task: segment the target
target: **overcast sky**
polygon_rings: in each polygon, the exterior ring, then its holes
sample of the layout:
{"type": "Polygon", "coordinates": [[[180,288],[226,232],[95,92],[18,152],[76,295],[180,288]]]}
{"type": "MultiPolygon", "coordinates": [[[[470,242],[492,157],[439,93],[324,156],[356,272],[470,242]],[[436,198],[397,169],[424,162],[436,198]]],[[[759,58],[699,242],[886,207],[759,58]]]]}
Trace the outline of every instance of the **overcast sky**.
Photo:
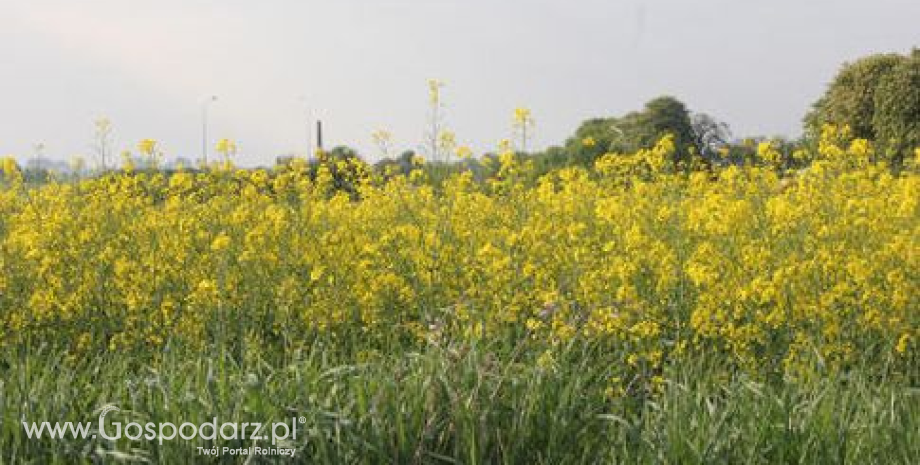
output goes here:
{"type": "Polygon", "coordinates": [[[531,108],[537,121],[535,146],[561,143],[585,118],[629,112],[656,95],[669,94],[684,100],[691,110],[707,112],[729,123],[737,135],[798,135],[801,117],[842,63],[865,54],[889,51],[905,52],[920,44],[920,0],[339,0],[333,1],[207,0],[0,0],[0,153],[31,157],[35,143],[44,142],[46,155],[65,160],[78,153],[90,158],[94,119],[103,115],[113,120],[118,148],[132,147],[142,138],[156,138],[170,156],[198,157],[201,150],[201,102],[207,94],[220,96],[211,108],[211,135],[238,140],[242,165],[270,164],[277,154],[305,150],[306,105],[325,121],[327,145],[350,144],[376,157],[370,135],[377,128],[392,132],[397,149],[417,147],[425,128],[428,78],[445,80],[446,120],[461,142],[485,152],[508,135],[512,110],[520,105],[531,108]]]}

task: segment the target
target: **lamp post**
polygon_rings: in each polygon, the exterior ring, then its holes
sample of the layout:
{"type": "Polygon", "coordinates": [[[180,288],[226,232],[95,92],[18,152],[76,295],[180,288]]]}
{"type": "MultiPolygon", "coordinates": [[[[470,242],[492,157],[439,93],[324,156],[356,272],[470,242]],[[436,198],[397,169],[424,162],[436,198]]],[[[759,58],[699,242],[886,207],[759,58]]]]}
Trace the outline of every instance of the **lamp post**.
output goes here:
{"type": "Polygon", "coordinates": [[[217,100],[217,95],[212,95],[205,100],[202,105],[202,160],[204,165],[207,166],[208,162],[208,114],[210,105],[217,100]]]}

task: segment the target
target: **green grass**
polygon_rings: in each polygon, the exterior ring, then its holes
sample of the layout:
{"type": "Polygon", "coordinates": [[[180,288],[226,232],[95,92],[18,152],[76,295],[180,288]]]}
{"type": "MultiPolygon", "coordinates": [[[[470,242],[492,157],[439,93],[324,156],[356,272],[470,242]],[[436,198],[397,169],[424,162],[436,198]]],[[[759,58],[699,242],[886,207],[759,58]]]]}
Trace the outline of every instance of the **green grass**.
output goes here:
{"type": "MultiPolygon", "coordinates": [[[[50,349],[5,353],[0,364],[0,463],[106,463],[144,461],[156,463],[242,463],[244,458],[225,456],[217,459],[198,456],[196,447],[213,445],[206,441],[145,441],[115,443],[103,440],[28,440],[20,421],[95,421],[102,406],[113,403],[123,410],[106,417],[111,421],[164,422],[249,421],[272,422],[302,416],[307,418],[295,443],[298,463],[461,463],[465,464],[664,463],[682,464],[787,463],[920,463],[920,392],[903,382],[874,378],[856,373],[824,378],[805,384],[777,381],[759,382],[740,375],[728,376],[715,360],[675,361],[660,374],[667,380],[661,393],[637,390],[615,399],[604,394],[616,362],[606,350],[581,341],[558,349],[551,365],[536,363],[546,344],[533,341],[512,347],[455,343],[364,357],[343,354],[332,344],[315,343],[311,349],[281,357],[250,349],[240,361],[229,356],[168,352],[143,364],[136,355],[114,353],[75,362],[50,349]]],[[[258,459],[249,463],[293,463],[289,458],[258,459]]],[[[220,442],[220,446],[249,447],[251,441],[220,442]]]]}

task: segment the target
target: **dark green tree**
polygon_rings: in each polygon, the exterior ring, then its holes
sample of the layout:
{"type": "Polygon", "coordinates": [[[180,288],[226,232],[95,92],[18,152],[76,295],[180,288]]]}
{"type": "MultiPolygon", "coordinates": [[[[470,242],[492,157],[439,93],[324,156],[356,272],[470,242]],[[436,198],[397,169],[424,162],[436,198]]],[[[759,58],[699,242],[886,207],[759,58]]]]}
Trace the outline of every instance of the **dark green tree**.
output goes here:
{"type": "Polygon", "coordinates": [[[895,165],[900,165],[904,157],[920,146],[920,49],[914,49],[911,55],[903,60],[881,79],[874,94],[874,102],[875,110],[872,121],[879,146],[895,165]]]}
{"type": "Polygon", "coordinates": [[[819,134],[822,126],[827,123],[850,126],[855,137],[876,140],[875,121],[876,91],[881,81],[905,60],[904,56],[896,54],[877,54],[862,58],[852,63],[845,63],[824,94],[813,106],[805,118],[806,132],[815,136],[819,134]]]}
{"type": "Polygon", "coordinates": [[[408,175],[411,171],[413,167],[412,161],[416,154],[413,150],[405,150],[396,158],[385,158],[374,164],[374,170],[381,174],[398,175],[408,175]]]}
{"type": "Polygon", "coordinates": [[[567,141],[565,145],[565,151],[570,158],[569,162],[573,164],[588,166],[597,158],[606,153],[619,151],[616,144],[620,142],[625,133],[619,127],[619,122],[617,118],[595,118],[584,121],[575,132],[567,141]]]}
{"type": "Polygon", "coordinates": [[[642,111],[630,113],[621,117],[594,118],[586,121],[581,124],[574,135],[567,140],[565,149],[574,164],[590,165],[598,157],[606,153],[632,153],[638,150],[654,146],[660,138],[668,134],[674,135],[679,159],[687,158],[691,147],[695,147],[694,134],[689,111],[682,102],[673,97],[663,96],[649,101],[642,111]]]}
{"type": "Polygon", "coordinates": [[[635,139],[640,148],[652,147],[664,134],[672,134],[675,138],[675,143],[679,152],[686,153],[688,148],[693,146],[694,134],[689,112],[684,103],[670,96],[663,96],[652,100],[646,104],[644,111],[639,114],[634,129],[635,139]]]}

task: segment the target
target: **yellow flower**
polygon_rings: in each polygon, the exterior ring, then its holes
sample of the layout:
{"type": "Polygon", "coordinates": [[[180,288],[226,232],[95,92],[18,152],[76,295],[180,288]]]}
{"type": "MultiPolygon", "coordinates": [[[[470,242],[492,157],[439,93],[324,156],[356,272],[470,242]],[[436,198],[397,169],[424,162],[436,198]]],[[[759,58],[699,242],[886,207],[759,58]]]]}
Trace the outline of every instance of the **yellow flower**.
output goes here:
{"type": "Polygon", "coordinates": [[[386,143],[390,142],[392,138],[392,134],[388,131],[384,130],[377,130],[372,133],[371,136],[374,142],[379,144],[380,143],[386,143]]]}
{"type": "Polygon", "coordinates": [[[516,108],[513,115],[512,122],[514,127],[519,130],[526,130],[534,125],[534,121],[531,110],[526,108],[516,108]]]}
{"type": "Polygon", "coordinates": [[[441,89],[445,86],[444,82],[436,79],[428,79],[429,95],[429,100],[432,105],[439,105],[440,103],[441,89]]]}
{"type": "Polygon", "coordinates": [[[551,369],[555,364],[555,360],[552,354],[548,349],[539,356],[536,362],[538,367],[545,370],[551,369]]]}
{"type": "Polygon", "coordinates": [[[232,156],[236,154],[237,150],[237,146],[235,142],[227,138],[223,138],[218,141],[215,148],[217,152],[224,156],[225,160],[229,160],[232,156]]]}
{"type": "Polygon", "coordinates": [[[456,153],[459,159],[470,159],[473,155],[473,150],[469,146],[460,146],[456,149],[456,153]]]}
{"type": "MultiPolygon", "coordinates": [[[[797,172],[778,172],[783,160],[777,143],[754,145],[765,163],[724,167],[678,166],[676,139],[665,135],[653,147],[630,153],[601,155],[592,166],[569,166],[541,174],[505,140],[496,157],[485,157],[482,170],[427,167],[419,156],[385,176],[364,162],[324,154],[315,162],[297,158],[272,169],[233,168],[173,173],[117,171],[87,178],[23,183],[15,160],[3,158],[0,190],[0,347],[49,340],[88,356],[111,350],[148,350],[166,346],[207,350],[213,333],[242,338],[267,350],[283,350],[302,341],[368,341],[354,352],[375,348],[466,347],[478,339],[488,344],[524,336],[526,359],[552,370],[557,349],[588,342],[620,379],[608,386],[610,395],[638,392],[656,395],[667,386],[658,373],[681,356],[712,357],[729,376],[741,371],[755,378],[811,379],[860,366],[897,378],[911,375],[910,356],[916,348],[916,231],[920,230],[920,174],[910,161],[896,173],[877,158],[871,142],[851,139],[845,129],[831,127],[817,146],[800,148],[788,161],[810,165],[797,172]],[[240,331],[223,331],[229,317],[240,331]],[[900,353],[884,368],[875,362],[900,353]]],[[[439,136],[462,159],[474,154],[450,132],[439,136]]],[[[153,140],[138,145],[143,154],[158,155],[159,149],[153,140]]],[[[237,148],[226,138],[217,147],[229,155],[237,148]]],[[[587,136],[581,143],[587,147],[600,144],[587,136]]]]}
{"type": "Polygon", "coordinates": [[[231,240],[229,236],[221,232],[212,242],[211,246],[211,250],[219,252],[227,249],[231,245],[231,240]]]}
{"type": "Polygon", "coordinates": [[[899,354],[905,354],[911,342],[911,338],[909,334],[903,334],[899,338],[895,347],[895,351],[899,354]]]}
{"type": "Polygon", "coordinates": [[[310,280],[313,282],[317,282],[321,280],[324,275],[324,271],[325,271],[323,266],[316,266],[311,270],[310,275],[310,280]]]}
{"type": "Polygon", "coordinates": [[[445,152],[450,152],[455,150],[456,144],[456,137],[454,133],[450,131],[442,131],[439,135],[438,139],[438,143],[441,150],[445,152]]]}
{"type": "Polygon", "coordinates": [[[0,166],[2,166],[2,171],[5,177],[11,178],[19,174],[19,169],[18,165],[16,161],[12,156],[2,158],[0,161],[0,166]]]}
{"type": "Polygon", "coordinates": [[[138,142],[137,147],[140,153],[144,155],[151,156],[155,153],[157,145],[157,141],[152,139],[144,139],[138,142]]]}

